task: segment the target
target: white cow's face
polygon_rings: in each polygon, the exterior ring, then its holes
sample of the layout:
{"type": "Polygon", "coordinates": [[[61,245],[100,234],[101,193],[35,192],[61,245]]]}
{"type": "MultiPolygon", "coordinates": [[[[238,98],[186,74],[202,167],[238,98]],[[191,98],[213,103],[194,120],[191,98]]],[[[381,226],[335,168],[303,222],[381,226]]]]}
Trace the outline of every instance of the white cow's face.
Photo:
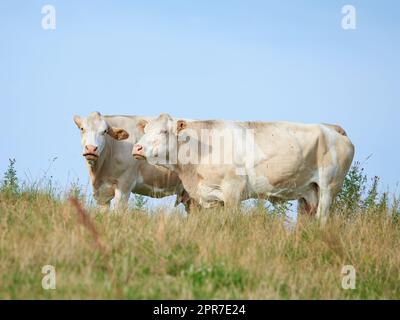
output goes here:
{"type": "Polygon", "coordinates": [[[115,128],[108,125],[108,124],[99,112],[93,112],[86,118],[80,118],[79,116],[75,116],[74,119],[75,124],[77,125],[81,132],[81,144],[83,148],[83,155],[88,162],[94,163],[101,155],[105,147],[106,143],[106,134],[117,140],[123,140],[128,138],[129,134],[124,130],[119,128],[115,128]]]}
{"type": "Polygon", "coordinates": [[[145,126],[143,135],[133,149],[133,155],[136,160],[145,159],[152,164],[164,164],[168,162],[170,154],[175,153],[176,155],[177,147],[177,133],[176,129],[177,121],[174,121],[168,114],[162,114],[156,119],[151,121],[145,126]]]}

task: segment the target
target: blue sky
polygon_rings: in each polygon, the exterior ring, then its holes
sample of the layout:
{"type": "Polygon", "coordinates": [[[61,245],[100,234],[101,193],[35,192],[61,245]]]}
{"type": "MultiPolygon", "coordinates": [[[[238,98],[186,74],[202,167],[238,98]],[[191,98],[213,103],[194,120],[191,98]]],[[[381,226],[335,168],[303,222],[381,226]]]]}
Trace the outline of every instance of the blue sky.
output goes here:
{"type": "Polygon", "coordinates": [[[152,1],[55,1],[1,0],[0,5],[0,100],[2,131],[0,143],[0,173],[6,169],[9,158],[16,158],[20,177],[40,178],[48,167],[52,158],[57,157],[49,172],[62,186],[78,178],[85,184],[89,180],[82,157],[78,131],[72,120],[73,114],[86,115],[95,109],[105,114],[130,114],[153,115],[166,112],[178,117],[206,119],[215,118],[242,120],[284,120],[313,123],[326,122],[340,124],[345,128],[356,147],[356,159],[362,161],[372,154],[365,165],[367,174],[380,176],[383,187],[395,190],[399,180],[400,58],[400,3],[396,1],[307,1],[303,0],[257,1],[164,0],[152,1]],[[346,4],[354,5],[357,11],[357,30],[341,29],[341,7],[346,4]],[[43,30],[41,26],[41,7],[51,3],[56,9],[56,30],[43,30]]]}

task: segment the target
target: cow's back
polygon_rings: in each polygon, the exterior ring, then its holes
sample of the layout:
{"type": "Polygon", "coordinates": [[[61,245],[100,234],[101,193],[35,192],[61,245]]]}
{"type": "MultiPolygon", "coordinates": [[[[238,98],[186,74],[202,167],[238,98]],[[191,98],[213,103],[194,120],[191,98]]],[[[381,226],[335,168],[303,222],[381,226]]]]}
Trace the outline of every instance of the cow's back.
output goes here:
{"type": "Polygon", "coordinates": [[[243,124],[248,128],[254,130],[256,144],[260,155],[256,158],[260,160],[255,165],[253,176],[256,186],[261,183],[259,177],[264,177],[266,181],[261,188],[282,189],[296,189],[308,185],[310,181],[317,180],[320,170],[326,167],[333,167],[337,170],[340,177],[347,172],[353,158],[354,152],[354,147],[342,128],[335,125],[307,124],[302,124],[287,122],[248,122],[243,124]]]}

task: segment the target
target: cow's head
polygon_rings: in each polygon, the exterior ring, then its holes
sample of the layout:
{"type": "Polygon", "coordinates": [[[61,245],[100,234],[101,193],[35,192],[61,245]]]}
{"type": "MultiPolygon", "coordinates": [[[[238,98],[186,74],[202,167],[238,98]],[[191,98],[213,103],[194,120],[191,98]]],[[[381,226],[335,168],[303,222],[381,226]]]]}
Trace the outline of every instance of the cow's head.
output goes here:
{"type": "Polygon", "coordinates": [[[74,121],[77,126],[81,132],[81,142],[83,149],[83,156],[89,161],[93,163],[99,158],[103,151],[105,147],[106,143],[106,135],[107,135],[117,140],[124,140],[128,138],[129,134],[124,130],[120,128],[116,128],[109,125],[106,121],[104,117],[98,112],[92,112],[88,117],[82,118],[78,116],[74,116],[74,121]]]}
{"type": "Polygon", "coordinates": [[[161,114],[159,117],[147,123],[144,129],[144,134],[135,145],[132,152],[135,159],[145,159],[152,164],[164,164],[170,160],[170,156],[172,153],[177,154],[177,146],[178,148],[177,136],[181,130],[186,127],[186,122],[182,120],[174,120],[169,114],[161,114]]]}

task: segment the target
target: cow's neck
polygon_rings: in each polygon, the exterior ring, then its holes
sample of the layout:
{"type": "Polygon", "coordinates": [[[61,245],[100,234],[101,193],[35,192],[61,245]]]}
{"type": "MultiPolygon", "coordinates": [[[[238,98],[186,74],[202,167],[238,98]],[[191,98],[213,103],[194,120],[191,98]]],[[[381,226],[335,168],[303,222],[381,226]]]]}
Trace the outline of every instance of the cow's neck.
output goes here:
{"type": "MultiPolygon", "coordinates": [[[[196,199],[197,191],[201,178],[198,173],[197,168],[197,164],[187,163],[189,164],[183,164],[179,161],[179,157],[177,157],[177,163],[173,165],[173,171],[175,171],[181,180],[183,185],[185,189],[190,195],[192,197],[196,199]]],[[[179,151],[181,146],[177,141],[177,155],[179,155],[179,151]]],[[[199,150],[201,150],[201,144],[198,145],[199,150]]],[[[196,156],[200,159],[200,153],[196,156]]],[[[191,152],[195,152],[192,149],[191,152]]]]}
{"type": "Polygon", "coordinates": [[[182,183],[185,189],[190,195],[192,197],[193,197],[197,200],[196,198],[197,190],[200,180],[199,176],[196,169],[196,166],[192,164],[182,164],[178,163],[175,167],[174,171],[176,172],[182,183]]]}
{"type": "Polygon", "coordinates": [[[101,173],[104,168],[105,163],[105,159],[109,158],[112,153],[112,142],[107,139],[106,138],[105,146],[101,154],[97,160],[92,164],[88,164],[89,169],[89,173],[91,180],[92,186],[94,189],[98,189],[98,188],[103,182],[102,175],[101,173]]]}

